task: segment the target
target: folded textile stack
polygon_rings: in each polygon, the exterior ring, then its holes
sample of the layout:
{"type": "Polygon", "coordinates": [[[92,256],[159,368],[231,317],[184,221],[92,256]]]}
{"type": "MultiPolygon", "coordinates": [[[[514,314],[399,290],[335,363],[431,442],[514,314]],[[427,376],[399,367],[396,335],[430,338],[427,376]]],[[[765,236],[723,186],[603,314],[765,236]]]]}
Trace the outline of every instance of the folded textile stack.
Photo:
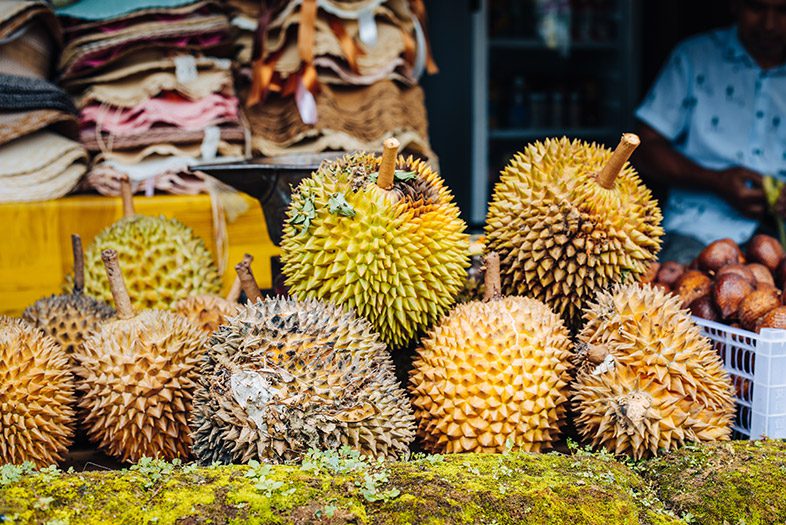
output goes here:
{"type": "Polygon", "coordinates": [[[52,9],[46,2],[31,0],[0,0],[0,202],[18,202],[58,198],[70,192],[78,183],[87,170],[87,154],[78,142],[78,124],[75,107],[66,93],[48,81],[62,41],[62,33],[52,9]]]}
{"type": "MultiPolygon", "coordinates": [[[[327,150],[379,150],[385,138],[396,137],[406,150],[434,159],[428,140],[427,121],[423,93],[417,83],[424,70],[436,72],[425,33],[425,9],[421,0],[265,0],[260,12],[251,85],[246,103],[254,150],[270,156],[288,153],[315,153],[327,150]]],[[[236,4],[244,0],[230,0],[236,4]]]]}
{"type": "Polygon", "coordinates": [[[203,181],[184,174],[189,165],[222,157],[242,157],[247,134],[241,123],[229,57],[234,53],[234,31],[221,5],[213,0],[80,0],[57,10],[65,31],[65,45],[59,64],[61,84],[73,94],[80,113],[80,140],[95,157],[85,186],[110,195],[119,194],[119,178],[128,174],[138,191],[152,192],[158,190],[174,193],[194,193],[206,190],[203,181]]]}

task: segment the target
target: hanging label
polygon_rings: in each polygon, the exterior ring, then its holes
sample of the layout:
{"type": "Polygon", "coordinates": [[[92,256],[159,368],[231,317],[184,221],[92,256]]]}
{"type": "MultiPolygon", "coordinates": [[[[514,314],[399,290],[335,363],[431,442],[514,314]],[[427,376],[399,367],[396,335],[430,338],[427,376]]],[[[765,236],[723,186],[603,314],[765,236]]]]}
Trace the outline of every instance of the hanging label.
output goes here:
{"type": "Polygon", "coordinates": [[[365,9],[359,13],[358,19],[359,29],[359,39],[368,47],[374,47],[377,42],[377,28],[373,9],[365,9]]]}
{"type": "Polygon", "coordinates": [[[200,150],[201,154],[203,160],[212,160],[216,158],[218,148],[220,140],[220,128],[216,126],[209,126],[204,129],[204,135],[200,150]]]}
{"type": "Polygon", "coordinates": [[[194,57],[190,55],[180,55],[174,58],[176,80],[181,84],[187,84],[197,79],[198,73],[196,61],[194,57]]]}
{"type": "Polygon", "coordinates": [[[315,125],[317,121],[317,109],[315,99],[313,95],[305,86],[301,78],[300,78],[297,85],[295,98],[299,113],[304,124],[311,125],[315,125]]]}

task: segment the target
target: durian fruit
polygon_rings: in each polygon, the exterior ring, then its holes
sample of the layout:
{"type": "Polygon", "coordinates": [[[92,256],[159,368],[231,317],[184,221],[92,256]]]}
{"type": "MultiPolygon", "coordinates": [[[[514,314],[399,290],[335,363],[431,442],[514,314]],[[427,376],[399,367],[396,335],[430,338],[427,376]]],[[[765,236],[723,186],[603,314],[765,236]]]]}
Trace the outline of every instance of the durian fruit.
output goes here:
{"type": "Polygon", "coordinates": [[[123,182],[123,203],[125,217],[101,231],[86,250],[85,279],[85,293],[107,302],[113,298],[101,258],[102,251],[112,249],[118,252],[120,261],[123,267],[133,307],[140,310],[150,308],[167,309],[180,299],[193,295],[220,293],[220,277],[217,268],[205,243],[188,227],[175,219],[141,216],[134,213],[130,187],[126,178],[123,182]]]}
{"type": "MultiPolygon", "coordinates": [[[[206,332],[211,333],[224,323],[227,317],[236,313],[239,308],[238,300],[240,299],[241,288],[240,279],[236,278],[226,298],[207,294],[187,297],[177,302],[174,307],[175,312],[187,318],[206,332]]],[[[244,259],[249,264],[254,260],[250,254],[245,254],[244,259]]]]}
{"type": "Polygon", "coordinates": [[[74,433],[74,385],[68,356],[54,339],[20,319],[14,319],[0,316],[0,400],[0,464],[20,464],[27,461],[33,462],[37,467],[45,467],[63,460],[74,433]]]}
{"type": "Polygon", "coordinates": [[[191,443],[188,421],[192,406],[193,390],[208,334],[192,324],[184,317],[168,311],[147,310],[135,315],[118,262],[118,254],[113,250],[105,250],[102,255],[117,309],[117,319],[104,324],[101,329],[86,340],[76,354],[79,366],[76,370],[82,395],[79,404],[85,414],[83,424],[90,439],[109,455],[127,462],[134,462],[145,456],[169,460],[188,457],[191,443]]]}
{"type": "Polygon", "coordinates": [[[52,296],[40,299],[28,307],[23,313],[23,318],[31,325],[42,330],[49,335],[70,355],[78,348],[89,333],[96,330],[101,324],[114,317],[114,310],[107,304],[84,294],[84,265],[81,239],[79,235],[73,234],[72,239],[72,245],[74,261],[74,284],[72,293],[52,296]]]}
{"type": "Polygon", "coordinates": [[[393,459],[405,456],[414,437],[414,418],[405,394],[396,381],[390,355],[369,323],[350,310],[311,299],[303,301],[281,297],[262,300],[248,288],[255,285],[246,265],[236,266],[244,279],[244,289],[252,301],[213,334],[204,360],[195,395],[193,421],[193,453],[201,463],[244,463],[253,460],[281,463],[299,460],[309,449],[325,450],[348,446],[372,457],[393,459]]]}
{"type": "Polygon", "coordinates": [[[493,252],[488,255],[485,283],[486,299],[458,305],[423,340],[415,358],[410,376],[410,386],[418,427],[418,434],[427,450],[435,453],[483,452],[497,453],[509,446],[517,450],[538,451],[550,448],[557,439],[565,420],[569,390],[572,346],[568,331],[560,317],[538,300],[521,297],[502,297],[499,293],[499,256],[493,252]]]}
{"type": "Polygon", "coordinates": [[[637,459],[673,449],[686,443],[729,439],[734,411],[733,388],[720,358],[681,305],[680,298],[648,285],[617,285],[612,291],[601,292],[585,314],[586,324],[579,336],[579,371],[574,386],[573,405],[576,415],[575,424],[581,436],[595,447],[602,447],[616,454],[627,454],[637,459]]]}
{"type": "Polygon", "coordinates": [[[562,138],[533,143],[515,157],[503,171],[489,207],[487,219],[487,249],[499,252],[501,259],[503,292],[540,299],[562,316],[572,330],[579,328],[583,308],[594,298],[597,292],[617,283],[636,282],[656,259],[662,234],[661,213],[649,190],[642,184],[633,168],[625,163],[639,143],[637,135],[625,134],[614,152],[596,144],[562,138]]]}
{"type": "Polygon", "coordinates": [[[315,298],[351,308],[370,321],[385,343],[394,349],[403,348],[420,332],[435,322],[450,308],[463,285],[468,265],[468,236],[452,196],[440,177],[421,160],[396,156],[399,142],[388,138],[381,160],[369,154],[354,154],[331,163],[325,163],[309,178],[303,180],[294,194],[288,211],[281,248],[284,275],[290,292],[299,299],[315,298]]]}

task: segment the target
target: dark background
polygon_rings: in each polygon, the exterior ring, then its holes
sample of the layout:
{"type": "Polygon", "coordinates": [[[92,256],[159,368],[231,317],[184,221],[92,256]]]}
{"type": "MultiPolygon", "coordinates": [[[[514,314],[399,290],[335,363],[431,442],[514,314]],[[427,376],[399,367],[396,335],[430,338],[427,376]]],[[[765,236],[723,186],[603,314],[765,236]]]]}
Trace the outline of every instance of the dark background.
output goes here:
{"type": "MultiPolygon", "coordinates": [[[[440,158],[440,171],[455,194],[460,208],[465,212],[470,209],[472,102],[471,80],[473,75],[471,61],[472,52],[471,15],[478,4],[477,0],[426,0],[429,18],[429,33],[435,58],[440,69],[440,73],[422,78],[430,122],[430,137],[433,148],[440,158]]],[[[643,97],[673,47],[684,38],[713,28],[733,24],[729,1],[720,0],[618,0],[638,2],[641,10],[640,45],[640,89],[639,100],[643,97]]]]}

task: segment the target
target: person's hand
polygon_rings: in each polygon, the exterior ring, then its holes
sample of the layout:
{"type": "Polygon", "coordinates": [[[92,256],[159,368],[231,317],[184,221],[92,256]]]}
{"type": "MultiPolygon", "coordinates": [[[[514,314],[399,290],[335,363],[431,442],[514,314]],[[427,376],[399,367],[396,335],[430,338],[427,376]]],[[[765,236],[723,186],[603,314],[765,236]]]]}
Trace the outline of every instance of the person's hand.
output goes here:
{"type": "Polygon", "coordinates": [[[740,211],[753,218],[760,219],[764,216],[766,209],[766,203],[762,183],[762,176],[754,171],[740,167],[734,167],[719,172],[718,190],[727,201],[740,211]]]}

